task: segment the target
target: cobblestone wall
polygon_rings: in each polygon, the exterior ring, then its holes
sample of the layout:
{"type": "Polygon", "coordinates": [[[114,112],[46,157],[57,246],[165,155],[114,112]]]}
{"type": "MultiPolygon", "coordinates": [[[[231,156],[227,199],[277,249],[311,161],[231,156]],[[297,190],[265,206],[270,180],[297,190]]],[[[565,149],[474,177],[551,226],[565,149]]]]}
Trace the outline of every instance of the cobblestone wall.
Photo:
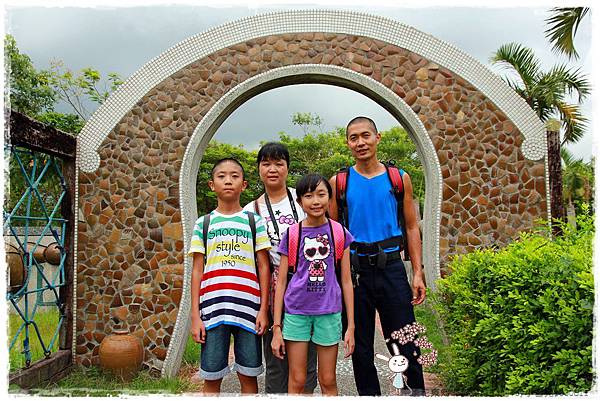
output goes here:
{"type": "Polygon", "coordinates": [[[98,348],[101,341],[111,330],[109,319],[114,316],[128,323],[129,329],[142,339],[146,350],[145,366],[161,370],[175,323],[183,286],[183,238],[178,195],[179,172],[186,146],[195,128],[213,104],[232,87],[252,76],[282,66],[311,63],[341,66],[366,75],[380,82],[404,99],[419,116],[432,140],[442,167],[443,193],[440,234],[440,255],[443,267],[451,255],[494,244],[504,245],[520,231],[531,227],[534,219],[546,217],[544,161],[533,162],[525,159],[520,149],[524,137],[499,109],[475,87],[450,71],[412,52],[380,41],[358,36],[321,33],[304,33],[262,37],[226,48],[190,64],[155,87],[116,125],[100,148],[101,166],[95,173],[79,173],[79,203],[82,219],[79,223],[76,360],[86,366],[98,363],[98,348]]]}

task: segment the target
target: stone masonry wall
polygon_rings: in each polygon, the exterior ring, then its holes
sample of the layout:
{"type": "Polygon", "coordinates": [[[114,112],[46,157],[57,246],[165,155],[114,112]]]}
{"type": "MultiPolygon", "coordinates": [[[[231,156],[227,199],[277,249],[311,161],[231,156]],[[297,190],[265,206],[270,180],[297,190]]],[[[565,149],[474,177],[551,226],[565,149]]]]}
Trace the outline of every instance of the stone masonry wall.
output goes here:
{"type": "Polygon", "coordinates": [[[443,173],[443,196],[440,235],[440,256],[443,267],[450,256],[480,247],[507,244],[519,231],[531,228],[534,219],[546,217],[544,163],[525,160],[519,148],[524,137],[498,108],[472,85],[448,70],[404,49],[370,38],[322,33],[305,33],[262,37],[224,49],[189,65],[165,80],[144,96],[113,129],[99,150],[101,165],[96,172],[79,174],[79,204],[81,216],[78,241],[76,362],[85,366],[98,364],[98,347],[103,338],[111,332],[113,316],[127,322],[130,331],[142,339],[145,349],[145,367],[160,371],[173,332],[182,291],[184,247],[178,193],[178,176],[187,144],[195,128],[213,104],[232,87],[254,75],[282,66],[307,63],[341,66],[367,75],[391,89],[409,104],[424,124],[436,149],[443,173]]]}

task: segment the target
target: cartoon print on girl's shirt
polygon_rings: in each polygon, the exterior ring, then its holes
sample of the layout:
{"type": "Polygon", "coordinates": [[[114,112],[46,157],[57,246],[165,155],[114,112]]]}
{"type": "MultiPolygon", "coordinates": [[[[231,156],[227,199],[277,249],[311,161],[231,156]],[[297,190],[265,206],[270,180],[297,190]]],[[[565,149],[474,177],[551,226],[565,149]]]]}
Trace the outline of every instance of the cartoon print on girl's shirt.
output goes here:
{"type": "Polygon", "coordinates": [[[329,239],[327,234],[318,234],[316,238],[306,237],[304,242],[303,253],[306,260],[310,262],[308,270],[309,278],[308,287],[308,291],[324,291],[325,280],[325,272],[328,267],[324,260],[329,256],[331,251],[329,239]]]}

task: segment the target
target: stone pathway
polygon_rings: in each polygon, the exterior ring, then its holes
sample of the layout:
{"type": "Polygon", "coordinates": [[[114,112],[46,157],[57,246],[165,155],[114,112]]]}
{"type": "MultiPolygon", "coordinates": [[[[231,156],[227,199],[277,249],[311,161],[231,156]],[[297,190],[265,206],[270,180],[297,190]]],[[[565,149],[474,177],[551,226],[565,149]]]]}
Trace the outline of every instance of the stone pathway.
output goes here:
{"type": "MultiPolygon", "coordinates": [[[[354,378],[351,358],[344,359],[343,348],[342,344],[340,344],[338,355],[338,361],[336,370],[339,396],[357,396],[357,394],[354,378]]],[[[375,363],[380,378],[380,382],[383,394],[393,395],[393,391],[391,383],[385,378],[390,375],[385,361],[376,359],[375,363]]],[[[424,377],[425,381],[426,393],[429,396],[445,395],[441,383],[434,373],[425,373],[424,377]]],[[[240,386],[236,374],[229,374],[224,378],[221,390],[224,395],[238,395],[240,391],[240,386]]],[[[375,352],[387,355],[389,355],[380,327],[379,319],[377,318],[376,325],[377,329],[375,339],[375,352]]],[[[264,383],[265,375],[263,372],[258,378],[259,393],[264,391],[264,383]]],[[[231,346],[229,358],[231,363],[233,363],[233,355],[231,346]]],[[[315,391],[316,395],[320,394],[320,389],[318,385],[315,391]]]]}

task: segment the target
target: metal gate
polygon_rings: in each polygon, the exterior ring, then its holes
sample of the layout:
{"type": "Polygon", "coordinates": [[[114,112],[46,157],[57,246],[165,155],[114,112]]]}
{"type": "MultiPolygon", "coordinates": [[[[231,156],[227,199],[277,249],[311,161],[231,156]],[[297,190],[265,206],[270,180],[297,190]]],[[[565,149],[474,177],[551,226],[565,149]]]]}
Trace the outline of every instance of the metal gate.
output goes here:
{"type": "Polygon", "coordinates": [[[10,368],[9,382],[27,388],[58,380],[67,374],[72,364],[73,312],[73,252],[75,215],[74,211],[75,161],[76,139],[71,136],[44,125],[19,113],[11,112],[9,130],[5,137],[5,157],[9,162],[9,184],[6,188],[5,203],[3,213],[3,227],[7,264],[7,299],[9,306],[9,358],[10,368]]]}

